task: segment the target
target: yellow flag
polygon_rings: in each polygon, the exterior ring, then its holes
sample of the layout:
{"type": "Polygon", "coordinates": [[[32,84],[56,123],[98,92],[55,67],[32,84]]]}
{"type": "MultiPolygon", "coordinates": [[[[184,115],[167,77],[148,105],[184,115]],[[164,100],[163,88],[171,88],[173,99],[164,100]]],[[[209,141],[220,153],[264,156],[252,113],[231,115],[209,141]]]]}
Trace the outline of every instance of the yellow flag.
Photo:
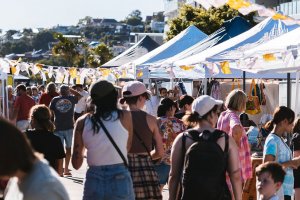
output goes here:
{"type": "Polygon", "coordinates": [[[105,77],[107,77],[110,73],[111,72],[110,69],[101,69],[100,71],[102,72],[102,76],[105,77]]]}
{"type": "Polygon", "coordinates": [[[143,76],[143,72],[140,70],[139,72],[138,70],[137,77],[139,77],[139,78],[143,76]]]}
{"type": "Polygon", "coordinates": [[[272,61],[276,60],[276,56],[275,58],[274,54],[270,53],[269,54],[265,54],[263,55],[263,59],[266,61],[272,61]]]}
{"type": "Polygon", "coordinates": [[[187,71],[195,68],[193,67],[195,66],[189,66],[184,65],[180,66],[181,69],[187,71]]]}
{"type": "Polygon", "coordinates": [[[232,73],[229,66],[229,62],[227,61],[222,62],[220,64],[222,73],[225,74],[232,74],[232,73]]]}
{"type": "Polygon", "coordinates": [[[11,70],[12,74],[15,74],[16,70],[16,67],[15,66],[11,66],[11,70]]]}
{"type": "Polygon", "coordinates": [[[76,79],[76,84],[81,84],[80,80],[80,76],[77,76],[76,79]]]}
{"type": "Polygon", "coordinates": [[[124,70],[123,68],[121,77],[124,78],[127,76],[127,73],[125,69],[124,70]]]}
{"type": "Polygon", "coordinates": [[[76,78],[77,74],[77,72],[76,68],[73,67],[69,69],[69,73],[71,77],[72,78],[76,78]]]}
{"type": "Polygon", "coordinates": [[[229,7],[237,10],[241,8],[247,7],[251,6],[251,3],[244,0],[228,0],[227,5],[228,3],[229,7]]]}
{"type": "Polygon", "coordinates": [[[288,19],[288,17],[284,15],[277,13],[271,17],[273,18],[271,19],[276,20],[284,20],[288,19]]]}

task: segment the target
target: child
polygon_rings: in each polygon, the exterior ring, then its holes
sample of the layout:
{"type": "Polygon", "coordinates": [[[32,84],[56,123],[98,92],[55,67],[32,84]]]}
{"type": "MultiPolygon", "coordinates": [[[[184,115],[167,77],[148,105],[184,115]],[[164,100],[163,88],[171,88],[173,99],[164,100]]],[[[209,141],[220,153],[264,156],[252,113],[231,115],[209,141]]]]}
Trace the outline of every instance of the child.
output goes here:
{"type": "Polygon", "coordinates": [[[278,193],[277,195],[277,193],[281,187],[282,184],[285,176],[285,172],[282,167],[281,165],[276,162],[267,162],[260,165],[256,168],[256,174],[257,180],[256,185],[258,193],[259,200],[279,200],[280,198],[278,193]]]}

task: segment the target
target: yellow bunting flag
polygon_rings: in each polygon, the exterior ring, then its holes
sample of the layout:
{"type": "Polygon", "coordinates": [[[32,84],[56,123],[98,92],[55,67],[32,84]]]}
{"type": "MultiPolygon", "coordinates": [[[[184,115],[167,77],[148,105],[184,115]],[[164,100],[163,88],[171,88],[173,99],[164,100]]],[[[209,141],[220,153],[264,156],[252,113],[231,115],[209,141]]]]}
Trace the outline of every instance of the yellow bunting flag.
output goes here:
{"type": "Polygon", "coordinates": [[[288,17],[279,13],[277,13],[271,17],[273,18],[271,19],[276,20],[287,20],[288,18],[288,17]]]}
{"type": "Polygon", "coordinates": [[[269,54],[265,54],[263,55],[263,59],[266,61],[272,61],[276,60],[276,56],[275,58],[274,54],[270,53],[269,54]]]}
{"type": "Polygon", "coordinates": [[[124,70],[122,70],[122,74],[121,77],[124,78],[127,76],[127,72],[124,68],[124,70]]]}
{"type": "Polygon", "coordinates": [[[71,77],[72,78],[76,78],[77,76],[77,72],[76,68],[73,67],[69,69],[69,73],[71,77]]]}
{"type": "Polygon", "coordinates": [[[76,79],[76,84],[81,84],[80,80],[80,76],[77,76],[76,79]]]}
{"type": "Polygon", "coordinates": [[[101,70],[102,74],[103,77],[107,77],[110,73],[111,71],[108,69],[103,69],[101,70]]]}
{"type": "Polygon", "coordinates": [[[137,78],[138,76],[139,78],[143,76],[143,73],[140,69],[137,74],[137,78]]]}
{"type": "Polygon", "coordinates": [[[39,68],[41,71],[44,65],[42,64],[37,63],[37,64],[34,65],[39,68]]]}
{"type": "Polygon", "coordinates": [[[189,66],[183,65],[179,67],[181,68],[181,69],[186,71],[194,69],[194,66],[189,66]]]}
{"type": "Polygon", "coordinates": [[[244,0],[228,0],[227,4],[228,4],[230,8],[238,10],[238,9],[251,6],[251,3],[244,0]]]}
{"type": "Polygon", "coordinates": [[[15,74],[16,72],[16,67],[15,66],[11,66],[11,70],[12,74],[15,74]]]}
{"type": "Polygon", "coordinates": [[[232,74],[232,73],[229,66],[229,62],[227,61],[222,62],[220,64],[222,73],[225,74],[232,74]]]}

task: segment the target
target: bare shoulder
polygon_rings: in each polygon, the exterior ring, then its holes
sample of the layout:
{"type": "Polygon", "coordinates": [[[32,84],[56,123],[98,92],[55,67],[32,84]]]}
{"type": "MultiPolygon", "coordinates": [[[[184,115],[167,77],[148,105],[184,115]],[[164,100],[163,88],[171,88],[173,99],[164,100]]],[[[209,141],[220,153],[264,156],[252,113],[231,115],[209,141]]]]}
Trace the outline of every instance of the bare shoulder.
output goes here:
{"type": "Polygon", "coordinates": [[[121,110],[121,112],[120,119],[123,120],[130,120],[131,118],[131,112],[127,110],[121,110]]]}
{"type": "Polygon", "coordinates": [[[81,116],[76,120],[76,124],[83,124],[85,120],[88,116],[91,116],[89,115],[91,114],[87,113],[81,116]]]}
{"type": "Polygon", "coordinates": [[[146,115],[148,121],[157,123],[157,121],[158,121],[156,117],[147,113],[147,117],[146,115]]]}

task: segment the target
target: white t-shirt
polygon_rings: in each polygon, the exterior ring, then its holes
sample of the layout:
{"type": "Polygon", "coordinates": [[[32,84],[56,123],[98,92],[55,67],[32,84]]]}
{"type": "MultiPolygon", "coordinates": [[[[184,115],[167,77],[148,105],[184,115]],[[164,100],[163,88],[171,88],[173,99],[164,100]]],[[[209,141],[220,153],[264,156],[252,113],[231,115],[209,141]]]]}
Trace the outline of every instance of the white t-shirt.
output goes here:
{"type": "Polygon", "coordinates": [[[157,117],[157,110],[160,103],[161,98],[158,96],[151,96],[149,100],[147,102],[146,100],[145,107],[145,111],[149,114],[154,116],[157,117]]]}
{"type": "Polygon", "coordinates": [[[81,113],[85,111],[86,106],[87,102],[87,97],[88,99],[89,93],[86,91],[84,90],[78,93],[82,94],[80,95],[82,96],[78,102],[75,106],[75,112],[77,113],[81,113]]]}

